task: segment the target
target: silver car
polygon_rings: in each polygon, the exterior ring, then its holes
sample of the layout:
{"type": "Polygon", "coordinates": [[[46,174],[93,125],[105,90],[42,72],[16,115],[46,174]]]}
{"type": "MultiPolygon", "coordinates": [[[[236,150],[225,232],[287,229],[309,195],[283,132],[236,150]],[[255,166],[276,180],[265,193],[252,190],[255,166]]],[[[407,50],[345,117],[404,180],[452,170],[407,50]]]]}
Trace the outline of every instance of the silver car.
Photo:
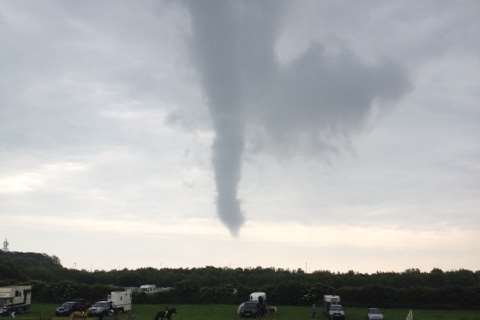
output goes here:
{"type": "Polygon", "coordinates": [[[112,305],[110,301],[98,301],[88,309],[87,314],[90,316],[102,316],[100,315],[106,316],[112,313],[113,313],[112,305]]]}
{"type": "Polygon", "coordinates": [[[336,304],[331,304],[328,311],[328,318],[331,320],[345,320],[345,313],[342,305],[336,304]]]}
{"type": "Polygon", "coordinates": [[[369,308],[368,311],[368,315],[367,313],[368,320],[383,320],[384,318],[384,317],[381,311],[377,308],[369,308]]]}

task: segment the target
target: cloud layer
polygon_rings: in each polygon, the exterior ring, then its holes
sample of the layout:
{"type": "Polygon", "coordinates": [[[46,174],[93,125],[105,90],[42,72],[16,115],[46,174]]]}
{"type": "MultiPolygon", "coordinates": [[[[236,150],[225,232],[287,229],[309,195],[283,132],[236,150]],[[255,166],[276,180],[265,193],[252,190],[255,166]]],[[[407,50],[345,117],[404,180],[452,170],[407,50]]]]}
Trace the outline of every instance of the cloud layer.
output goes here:
{"type": "Polygon", "coordinates": [[[194,29],[193,9],[198,19],[209,18],[208,12],[175,1],[71,1],[45,0],[40,3],[8,0],[0,2],[0,182],[0,237],[8,236],[13,249],[46,251],[66,256],[72,251],[84,261],[95,261],[95,267],[119,267],[123,251],[107,261],[88,256],[99,236],[106,242],[121,240],[127,247],[139,241],[134,233],[117,235],[101,231],[93,235],[77,229],[62,233],[63,226],[81,220],[85,229],[103,228],[120,219],[119,232],[132,221],[143,220],[161,241],[144,237],[135,254],[139,265],[167,259],[170,265],[200,265],[207,263],[242,265],[250,258],[260,265],[282,265],[305,260],[314,252],[330,252],[318,260],[318,267],[353,268],[368,255],[372,259],[357,268],[364,270],[408,267],[415,255],[415,266],[478,267],[474,237],[480,234],[480,146],[480,114],[479,43],[476,38],[480,25],[478,0],[446,3],[435,1],[378,2],[311,1],[223,3],[216,11],[225,13],[229,21],[204,21],[202,29],[223,23],[223,30],[194,29]],[[344,233],[344,227],[373,227],[373,233],[395,229],[409,237],[413,233],[438,233],[428,249],[401,248],[404,237],[394,233],[395,250],[383,250],[381,242],[361,250],[351,246],[340,249],[330,242],[322,246],[323,238],[312,247],[270,243],[260,230],[269,228],[269,237],[293,239],[308,225],[316,232],[344,233]],[[237,220],[231,224],[234,231],[244,221],[240,237],[232,239],[217,217],[217,196],[211,146],[221,150],[235,149],[231,159],[219,157],[214,161],[225,164],[229,175],[224,176],[226,207],[236,204],[237,220]],[[188,232],[197,219],[208,221],[198,227],[222,236],[224,242],[216,260],[206,261],[219,238],[201,240],[188,232]],[[468,233],[472,238],[461,238],[448,249],[435,247],[438,238],[449,239],[451,231],[468,233]],[[238,105],[228,105],[226,116],[218,117],[224,107],[220,101],[214,109],[210,99],[221,101],[238,97],[238,105]],[[63,222],[56,232],[71,242],[48,240],[55,220],[63,222]],[[238,36],[226,40],[233,52],[215,40],[234,33],[238,36]],[[211,48],[202,48],[197,42],[200,31],[211,48]],[[216,63],[224,84],[209,67],[216,63]],[[175,229],[168,226],[171,218],[178,219],[175,229]],[[222,140],[215,143],[216,132],[224,133],[222,140]],[[202,56],[221,49],[223,55],[202,56]],[[324,266],[323,261],[335,261],[336,265],[324,266]],[[269,249],[277,255],[265,257],[269,249]],[[251,241],[252,229],[259,232],[251,241]],[[227,120],[233,109],[236,117],[227,120]],[[281,228],[267,226],[279,223],[281,228]]]}

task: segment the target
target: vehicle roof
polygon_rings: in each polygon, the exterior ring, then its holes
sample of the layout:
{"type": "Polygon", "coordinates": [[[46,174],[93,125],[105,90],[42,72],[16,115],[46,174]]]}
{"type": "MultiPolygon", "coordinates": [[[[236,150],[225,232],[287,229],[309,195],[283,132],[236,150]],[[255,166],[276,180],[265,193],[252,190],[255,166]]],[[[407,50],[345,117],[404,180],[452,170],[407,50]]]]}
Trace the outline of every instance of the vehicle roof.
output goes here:
{"type": "Polygon", "coordinates": [[[332,302],[337,301],[338,303],[341,299],[340,296],[336,295],[324,295],[323,297],[325,302],[332,302]]]}
{"type": "Polygon", "coordinates": [[[0,287],[0,291],[2,289],[12,290],[10,289],[30,289],[33,287],[30,285],[12,285],[8,286],[4,286],[0,287]]]}

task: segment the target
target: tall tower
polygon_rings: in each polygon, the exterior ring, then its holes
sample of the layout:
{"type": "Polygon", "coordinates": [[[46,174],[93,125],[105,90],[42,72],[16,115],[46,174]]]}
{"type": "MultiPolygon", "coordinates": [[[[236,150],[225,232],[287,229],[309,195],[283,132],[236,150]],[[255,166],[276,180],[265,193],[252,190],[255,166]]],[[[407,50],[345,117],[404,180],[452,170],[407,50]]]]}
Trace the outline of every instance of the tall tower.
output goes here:
{"type": "Polygon", "coordinates": [[[8,245],[9,247],[9,243],[7,239],[6,237],[3,243],[3,251],[9,251],[8,245]]]}

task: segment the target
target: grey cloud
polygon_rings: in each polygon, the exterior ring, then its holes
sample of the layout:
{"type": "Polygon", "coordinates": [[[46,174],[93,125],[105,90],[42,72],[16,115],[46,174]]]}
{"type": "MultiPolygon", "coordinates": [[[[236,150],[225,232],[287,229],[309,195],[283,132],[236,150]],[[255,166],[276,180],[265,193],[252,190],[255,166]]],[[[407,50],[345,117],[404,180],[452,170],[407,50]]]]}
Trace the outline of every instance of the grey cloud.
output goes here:
{"type": "Polygon", "coordinates": [[[187,103],[192,97],[178,78],[169,79],[169,75],[175,70],[178,74],[186,71],[181,62],[180,42],[176,40],[183,31],[164,27],[186,24],[182,20],[174,22],[183,15],[173,4],[168,5],[163,2],[145,2],[140,5],[132,5],[125,2],[123,6],[110,7],[109,3],[84,2],[80,5],[74,2],[47,1],[41,5],[6,1],[0,7],[2,29],[0,27],[2,75],[0,79],[0,132],[0,149],[10,152],[35,151],[63,156],[67,153],[91,151],[113,144],[131,144],[131,127],[115,119],[103,116],[105,111],[128,111],[135,112],[153,108],[165,111],[172,107],[172,101],[187,103]],[[151,39],[162,39],[161,43],[151,39]]]}
{"type": "MultiPolygon", "coordinates": [[[[282,148],[297,147],[302,144],[319,148],[318,153],[335,147],[335,140],[340,137],[348,140],[351,134],[361,129],[375,101],[395,100],[403,95],[409,87],[405,69],[392,62],[382,62],[372,65],[364,63],[346,48],[328,56],[320,45],[313,45],[299,57],[284,66],[276,58],[275,46],[279,31],[282,5],[272,2],[251,3],[247,2],[219,1],[202,2],[192,1],[189,5],[192,21],[193,39],[192,43],[193,59],[199,71],[206,94],[215,132],[215,140],[213,146],[213,161],[217,191],[217,207],[219,216],[233,234],[237,234],[244,220],[238,197],[238,185],[241,177],[242,161],[248,129],[259,130],[270,143],[280,144],[282,148]]],[[[255,135],[249,135],[254,141],[255,135]]]]}
{"type": "Polygon", "coordinates": [[[337,140],[348,139],[351,134],[360,131],[369,116],[374,102],[385,108],[391,102],[401,97],[410,87],[404,68],[398,64],[388,61],[382,61],[372,65],[366,64],[347,49],[333,55],[327,54],[321,46],[313,45],[301,56],[279,70],[278,77],[272,81],[273,85],[271,94],[262,105],[251,112],[251,122],[263,129],[269,141],[279,145],[284,149],[290,145],[297,151],[303,151],[298,145],[319,149],[320,153],[333,149],[337,140]]]}
{"type": "Polygon", "coordinates": [[[408,1],[400,3],[376,1],[349,2],[343,1],[305,1],[303,5],[292,5],[288,15],[288,23],[284,27],[284,38],[289,40],[285,46],[293,52],[305,47],[311,38],[321,42],[346,43],[358,54],[369,59],[385,55],[401,61],[406,65],[416,68],[448,53],[478,55],[480,47],[476,38],[476,32],[480,27],[480,22],[478,18],[480,7],[479,2],[474,0],[469,1],[441,3],[429,0],[420,2],[408,1]],[[293,42],[293,49],[287,47],[293,42]]]}
{"type": "MultiPolygon", "coordinates": [[[[161,155],[178,153],[186,147],[195,149],[192,154],[202,153],[202,165],[206,167],[204,143],[209,143],[211,127],[222,134],[217,136],[214,159],[225,201],[217,203],[220,212],[235,212],[235,219],[223,218],[235,232],[244,220],[239,197],[250,214],[261,215],[271,220],[293,218],[302,222],[325,218],[326,212],[318,212],[320,199],[334,207],[346,200],[346,188],[365,190],[363,174],[374,177],[368,183],[376,187],[358,195],[359,201],[380,202],[387,196],[375,190],[388,190],[394,207],[416,193],[418,189],[384,180],[390,170],[400,170],[430,182],[421,191],[435,199],[443,196],[434,193],[436,177],[452,168],[441,168],[428,174],[417,165],[420,157],[428,168],[437,148],[448,154],[444,162],[457,163],[459,159],[458,146],[468,143],[468,149],[476,150],[478,133],[477,75],[475,70],[479,46],[475,37],[479,28],[478,3],[474,1],[438,5],[437,1],[389,3],[375,1],[349,2],[253,2],[223,3],[221,8],[206,7],[206,2],[195,1],[190,9],[196,12],[189,25],[189,11],[173,1],[100,2],[94,1],[45,1],[41,2],[1,1],[0,6],[0,65],[0,161],[2,175],[24,171],[43,163],[91,159],[92,155],[116,146],[125,146],[125,153],[148,152],[149,170],[139,170],[133,161],[122,167],[111,166],[111,175],[104,177],[97,171],[91,174],[106,182],[117,176],[140,186],[156,166],[166,166],[161,155]],[[397,129],[380,131],[387,143],[371,142],[369,155],[362,158],[370,166],[362,167],[355,161],[350,165],[363,173],[357,184],[351,184],[343,178],[353,173],[337,169],[336,189],[329,194],[318,196],[321,185],[330,183],[323,174],[317,175],[310,196],[312,209],[299,214],[303,199],[281,216],[280,209],[258,210],[257,197],[237,192],[246,156],[264,161],[267,168],[279,160],[284,161],[267,179],[252,175],[242,183],[242,191],[281,175],[269,188],[270,195],[259,193],[259,198],[272,197],[272,208],[278,194],[284,194],[287,205],[299,193],[296,187],[279,188],[285,171],[293,171],[291,177],[300,176],[304,163],[291,161],[291,154],[315,163],[346,146],[363,130],[375,105],[385,110],[409,88],[402,65],[408,66],[409,74],[415,82],[416,100],[410,95],[389,121],[378,124],[397,129]],[[170,114],[166,121],[186,130],[172,130],[168,136],[162,133],[164,114],[170,114]],[[202,80],[200,89],[191,67],[188,49],[202,80]],[[180,135],[196,135],[201,128],[202,145],[195,140],[179,139],[180,135]],[[210,101],[209,110],[201,99],[201,88],[210,101]],[[129,169],[137,173],[136,179],[121,174],[129,169]],[[404,187],[413,191],[404,198],[399,195],[404,187]],[[185,43],[190,34],[190,26],[194,36],[188,48],[185,43]],[[425,66],[438,71],[425,76],[425,66]],[[230,99],[236,102],[224,110],[224,103],[230,99]],[[174,140],[175,150],[163,140],[174,140]],[[250,145],[263,153],[251,154],[250,145]],[[145,111],[147,116],[134,116],[145,111]]],[[[0,213],[19,212],[26,203],[32,212],[54,211],[52,199],[65,197],[65,190],[60,187],[52,197],[34,191],[26,198],[2,194],[0,213]]],[[[141,203],[158,202],[158,189],[152,187],[141,203]]],[[[71,191],[72,197],[95,184],[92,178],[71,191]]],[[[457,185],[478,177],[477,169],[470,169],[457,185]]],[[[159,179],[179,171],[172,169],[153,176],[159,179]]],[[[356,222],[364,218],[346,213],[345,219],[356,222]]],[[[397,223],[403,216],[385,217],[386,222],[397,223]]],[[[438,209],[430,212],[428,224],[436,219],[438,209]]],[[[209,191],[198,196],[207,202],[212,197],[209,191]]],[[[444,219],[458,223],[458,215],[451,214],[444,219]]],[[[112,202],[122,202],[118,193],[112,192],[112,202]]],[[[476,155],[467,154],[464,159],[476,163],[476,155]]],[[[204,215],[213,210],[207,206],[197,210],[204,215]]],[[[296,181],[299,185],[311,177],[309,173],[296,181]]],[[[116,181],[101,188],[115,190],[116,181]]],[[[83,198],[76,205],[82,211],[83,198]]],[[[452,202],[463,202],[457,196],[452,202]]],[[[476,191],[479,184],[471,182],[476,191]]],[[[64,206],[55,211],[67,211],[64,206]]]]}

